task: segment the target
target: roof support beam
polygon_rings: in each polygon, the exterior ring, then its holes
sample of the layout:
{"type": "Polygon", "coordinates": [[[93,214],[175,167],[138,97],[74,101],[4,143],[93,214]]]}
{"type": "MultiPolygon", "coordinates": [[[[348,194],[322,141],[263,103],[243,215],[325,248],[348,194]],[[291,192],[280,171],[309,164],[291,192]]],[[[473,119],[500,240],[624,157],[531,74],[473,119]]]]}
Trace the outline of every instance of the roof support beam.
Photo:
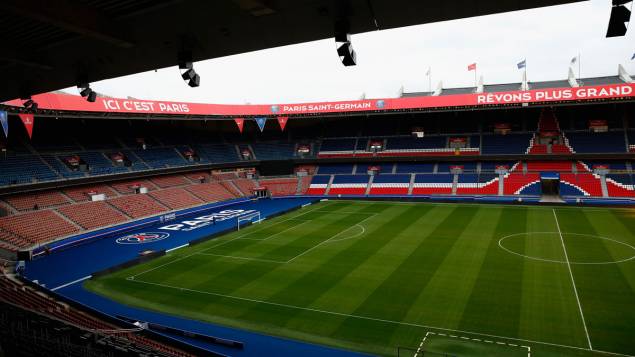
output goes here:
{"type": "Polygon", "coordinates": [[[45,0],[4,0],[0,6],[0,8],[11,12],[17,15],[52,25],[70,32],[73,32],[83,36],[89,37],[121,47],[126,48],[130,48],[135,45],[123,36],[113,31],[119,27],[107,17],[93,9],[75,4],[72,4],[68,1],[57,1],[53,4],[45,0]]]}

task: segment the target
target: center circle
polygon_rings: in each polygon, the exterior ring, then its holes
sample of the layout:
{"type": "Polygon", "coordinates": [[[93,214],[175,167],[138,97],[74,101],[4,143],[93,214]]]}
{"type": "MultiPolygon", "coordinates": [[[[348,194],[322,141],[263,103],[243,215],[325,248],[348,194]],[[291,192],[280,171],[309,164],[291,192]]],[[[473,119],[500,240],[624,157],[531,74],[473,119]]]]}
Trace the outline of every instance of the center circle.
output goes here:
{"type": "Polygon", "coordinates": [[[576,265],[597,265],[616,264],[625,262],[635,260],[635,246],[610,238],[587,234],[575,233],[543,232],[527,232],[508,235],[499,239],[498,244],[501,249],[511,254],[532,260],[552,263],[567,264],[563,254],[561,238],[567,247],[567,254],[569,258],[569,264],[576,265]],[[618,256],[612,260],[604,258],[593,259],[594,251],[592,244],[597,244],[597,240],[602,240],[605,247],[618,256]],[[557,239],[557,248],[552,250],[551,254],[556,254],[555,251],[559,254],[560,258],[551,257],[547,251],[550,244],[540,244],[540,241],[552,240],[557,239]],[[541,252],[526,252],[518,247],[525,247],[528,239],[532,239],[541,252]]]}

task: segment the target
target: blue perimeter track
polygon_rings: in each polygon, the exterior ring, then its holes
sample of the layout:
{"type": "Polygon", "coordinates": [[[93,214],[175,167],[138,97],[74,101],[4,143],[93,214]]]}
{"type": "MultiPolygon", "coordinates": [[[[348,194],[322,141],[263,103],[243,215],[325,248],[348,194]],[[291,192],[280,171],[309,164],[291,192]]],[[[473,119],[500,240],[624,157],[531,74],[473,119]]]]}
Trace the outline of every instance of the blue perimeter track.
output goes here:
{"type": "Polygon", "coordinates": [[[245,348],[237,349],[209,343],[198,340],[162,333],[164,335],[207,350],[230,356],[261,356],[265,355],[310,357],[315,356],[358,357],[363,354],[311,344],[217,325],[127,306],[84,289],[82,281],[94,273],[137,259],[140,253],[148,250],[161,251],[183,246],[190,242],[237,227],[237,219],[233,218],[187,232],[171,231],[168,238],[149,243],[139,244],[116,244],[116,238],[139,233],[156,232],[158,227],[225,210],[259,210],[262,219],[318,201],[315,197],[292,197],[276,199],[241,200],[234,202],[208,205],[201,209],[190,209],[177,214],[177,218],[169,222],[162,222],[157,218],[138,221],[86,234],[75,236],[51,245],[52,248],[62,247],[70,242],[86,239],[81,244],[71,245],[64,249],[55,250],[49,255],[43,254],[26,264],[23,277],[53,290],[55,294],[89,308],[116,318],[120,317],[153,323],[178,329],[243,342],[245,348]]]}

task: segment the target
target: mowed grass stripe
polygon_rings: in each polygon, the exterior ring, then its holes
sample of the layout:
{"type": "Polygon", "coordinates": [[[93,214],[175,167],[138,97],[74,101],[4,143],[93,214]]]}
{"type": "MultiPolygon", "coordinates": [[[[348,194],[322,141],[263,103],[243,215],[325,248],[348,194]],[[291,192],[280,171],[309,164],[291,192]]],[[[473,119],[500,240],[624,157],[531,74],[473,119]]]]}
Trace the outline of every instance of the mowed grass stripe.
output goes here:
{"type": "MultiPolygon", "coordinates": [[[[337,283],[371,254],[392,238],[388,235],[378,234],[376,239],[353,240],[346,248],[339,250],[325,250],[318,252],[327,254],[316,257],[318,263],[313,265],[305,266],[301,274],[296,276],[292,279],[287,279],[286,284],[277,283],[277,292],[267,297],[268,301],[297,306],[309,306],[331,287],[337,283]]],[[[244,313],[244,317],[248,317],[255,313],[259,318],[268,319],[279,316],[279,309],[274,306],[255,306],[244,313]]],[[[386,216],[391,218],[382,227],[399,222],[408,211],[412,211],[415,209],[396,209],[391,213],[387,212],[386,216]]],[[[364,206],[363,211],[367,212],[380,213],[377,209],[386,210],[391,206],[382,205],[377,207],[373,206],[364,206]]],[[[303,312],[299,310],[287,312],[284,321],[279,321],[283,326],[297,315],[303,312]]],[[[291,266],[286,268],[291,270],[296,263],[291,266]]],[[[347,313],[349,311],[337,311],[347,313]]]]}
{"type": "Polygon", "coordinates": [[[449,253],[423,290],[405,320],[456,329],[459,326],[462,316],[484,260],[490,241],[496,237],[496,228],[503,209],[495,206],[490,207],[480,207],[471,221],[463,232],[458,236],[454,248],[449,253]]]}
{"type": "MultiPolygon", "coordinates": [[[[257,261],[237,260],[238,262],[232,264],[232,268],[218,275],[213,276],[199,284],[193,286],[182,281],[179,286],[183,286],[197,290],[217,292],[225,294],[230,294],[248,284],[259,279],[266,274],[278,268],[278,264],[257,261]]],[[[343,214],[335,216],[340,219],[338,219],[329,224],[318,225],[311,227],[311,231],[305,236],[296,236],[295,240],[283,245],[276,245],[273,250],[268,250],[265,254],[256,255],[257,258],[283,260],[290,258],[308,249],[333,235],[337,234],[344,227],[348,227],[353,222],[357,222],[358,217],[343,214]]],[[[240,251],[229,251],[230,255],[240,256],[240,251]]],[[[263,242],[249,241],[255,245],[262,246],[263,242]]],[[[325,211],[319,214],[324,215],[331,214],[325,211]]],[[[215,259],[222,259],[220,258],[211,257],[215,259]]],[[[318,214],[313,212],[310,214],[318,214]]]]}
{"type": "Polygon", "coordinates": [[[169,266],[176,263],[185,264],[180,262],[191,257],[198,252],[203,252],[212,248],[226,244],[234,240],[239,236],[247,234],[263,229],[267,229],[271,226],[288,220],[293,219],[311,212],[311,211],[326,207],[333,207],[337,209],[338,203],[320,203],[311,207],[292,212],[286,215],[274,218],[257,225],[251,225],[247,227],[242,231],[234,232],[187,248],[174,251],[169,253],[164,257],[149,262],[144,264],[131,267],[129,270],[131,276],[145,276],[155,271],[165,268],[169,273],[170,269],[169,266]]]}
{"type": "MultiPolygon", "coordinates": [[[[386,243],[375,251],[367,250],[366,259],[358,264],[355,268],[345,275],[334,285],[325,289],[311,304],[311,308],[322,310],[351,312],[361,305],[370,294],[392,274],[397,267],[397,263],[407,258],[411,251],[421,244],[420,239],[413,239],[413,237],[431,232],[437,226],[426,222],[440,222],[453,211],[448,208],[431,208],[420,208],[417,212],[417,217],[407,228],[400,232],[395,232],[386,243]]],[[[294,329],[305,328],[311,324],[315,315],[303,311],[287,323],[285,327],[294,329]]],[[[367,234],[364,239],[382,239],[386,236],[385,221],[372,221],[367,230],[367,234]]],[[[320,332],[337,338],[337,330],[340,323],[346,318],[341,316],[328,316],[329,322],[320,327],[320,332]]],[[[385,212],[381,215],[383,219],[398,216],[402,211],[385,212]]],[[[372,322],[366,321],[370,324],[385,324],[380,322],[372,322]]]]}
{"type": "MultiPolygon", "coordinates": [[[[384,202],[360,203],[347,201],[318,205],[282,216],[242,230],[267,228],[281,220],[316,210],[313,225],[327,225],[342,218],[345,213],[358,211],[370,206],[380,214],[362,223],[368,233],[359,238],[324,244],[289,264],[261,263],[265,274],[250,275],[254,277],[234,291],[224,291],[225,281],[212,276],[232,271],[234,279],[242,280],[245,271],[237,266],[253,267],[259,263],[190,254],[233,239],[239,234],[233,233],[193,247],[176,251],[167,257],[87,282],[91,289],[124,303],[197,319],[288,337],[384,355],[393,355],[398,345],[416,347],[427,330],[435,331],[435,327],[462,330],[450,334],[509,342],[505,337],[515,337],[566,345],[578,345],[576,336],[582,331],[568,275],[561,277],[565,264],[534,261],[508,253],[498,247],[499,236],[529,231],[554,231],[553,236],[511,242],[510,248],[523,254],[547,255],[551,258],[561,258],[551,241],[559,242],[551,208],[437,204],[396,204],[384,202]],[[451,212],[460,207],[470,207],[478,210],[424,286],[401,321],[429,326],[400,325],[398,320],[375,321],[358,317],[361,323],[343,332],[343,326],[366,301],[420,245],[427,245],[425,240],[451,212]],[[124,280],[130,275],[167,263],[165,267],[140,276],[141,281],[147,276],[169,279],[168,286],[156,286],[124,280]],[[411,208],[422,209],[415,219],[398,219],[411,208]],[[392,225],[409,226],[393,235],[389,233],[392,225]],[[329,205],[334,205],[338,214],[316,215],[325,210],[331,212],[329,205]],[[305,305],[273,301],[274,297],[281,300],[298,301],[305,305]],[[443,290],[448,291],[447,305],[443,304],[443,290]],[[311,279],[303,280],[307,276],[317,277],[314,290],[311,279]],[[497,335],[502,337],[473,335],[469,332],[497,335]],[[512,303],[516,303],[516,311],[506,311],[512,303]],[[461,255],[468,257],[463,264],[457,263],[461,255]],[[309,287],[303,288],[295,283],[302,280],[309,287]],[[439,326],[441,321],[459,326],[439,326]],[[452,284],[453,276],[459,276],[456,285],[452,284]],[[500,219],[492,212],[501,211],[500,219]]],[[[592,335],[594,347],[635,355],[635,342],[631,341],[633,322],[620,321],[634,310],[632,306],[613,307],[611,294],[622,294],[623,287],[597,285],[593,292],[611,309],[620,311],[622,315],[597,313],[604,333],[613,336],[618,332],[627,334],[620,347],[607,339],[607,344],[599,347],[592,335]]],[[[634,241],[635,224],[628,210],[576,209],[562,210],[584,212],[596,234],[630,242],[634,241]]],[[[565,355],[598,356],[605,354],[517,341],[530,346],[532,354],[538,356],[560,356],[565,355]]],[[[618,266],[631,290],[635,267],[630,262],[618,266]]],[[[302,239],[303,225],[287,232],[296,239],[302,239]]],[[[381,319],[390,313],[377,304],[379,316],[368,316],[381,319]]],[[[422,260],[434,259],[434,248],[421,255],[422,260]]],[[[618,251],[602,242],[613,258],[618,251]]],[[[268,239],[274,243],[278,238],[291,239],[285,235],[268,239]]],[[[577,284],[579,271],[573,266],[577,284]]],[[[395,284],[395,295],[403,290],[395,284]]],[[[599,274],[599,279],[612,279],[599,274]]]]}
{"type": "MultiPolygon", "coordinates": [[[[516,258],[523,261],[521,313],[518,329],[518,336],[522,338],[564,343],[582,347],[588,347],[577,303],[566,264],[545,262],[521,257],[516,258]]],[[[528,210],[527,215],[527,235],[516,236],[511,238],[506,243],[516,243],[521,245],[528,256],[551,259],[565,262],[564,252],[552,210],[528,210]],[[550,233],[532,234],[530,232],[552,232],[550,233]]]]}
{"type": "MultiPolygon", "coordinates": [[[[488,246],[485,260],[479,272],[478,277],[466,306],[459,326],[459,330],[476,331],[497,335],[516,337],[519,326],[520,316],[520,306],[522,298],[522,283],[524,264],[524,260],[505,252],[499,248],[497,239],[492,239],[488,246]]],[[[526,231],[527,225],[527,209],[510,209],[502,212],[496,230],[497,236],[502,237],[507,235],[526,231]]]]}
{"type": "MultiPolygon", "coordinates": [[[[617,264],[593,265],[584,265],[574,264],[572,268],[579,296],[589,331],[591,342],[596,349],[606,349],[625,353],[632,352],[635,342],[635,295],[630,284],[617,264]]],[[[610,261],[614,259],[606,245],[611,243],[600,239],[564,234],[565,243],[571,260],[610,261]]],[[[581,233],[593,235],[599,235],[594,226],[603,227],[608,231],[610,227],[606,222],[595,217],[591,223],[588,215],[580,211],[557,212],[561,228],[565,233],[581,233]]]]}
{"type": "MultiPolygon", "coordinates": [[[[146,281],[177,285],[186,283],[188,288],[204,287],[208,285],[210,281],[217,279],[231,287],[253,276],[256,277],[272,269],[274,264],[268,262],[231,259],[202,255],[193,253],[217,252],[218,248],[236,241],[236,237],[241,237],[240,232],[235,232],[219,241],[215,240],[205,243],[203,247],[196,246],[192,248],[193,252],[188,249],[184,250],[187,254],[187,258],[141,275],[136,278],[146,281]],[[239,271],[238,276],[242,279],[232,278],[239,271]]],[[[251,226],[247,229],[264,230],[274,233],[279,229],[269,230],[270,227],[261,227],[251,226]]],[[[243,240],[249,244],[257,244],[259,241],[243,240]]],[[[263,224],[269,224],[275,227],[277,222],[271,221],[263,224]]],[[[282,216],[277,218],[284,219],[282,216]]]]}
{"type": "MultiPolygon", "coordinates": [[[[458,237],[452,248],[442,262],[421,292],[405,317],[403,321],[432,326],[455,329],[459,323],[481,266],[483,262],[489,241],[495,229],[502,210],[496,206],[482,207],[478,206],[476,213],[465,229],[458,237]]],[[[401,325],[396,328],[392,335],[391,344],[402,346],[418,346],[422,338],[429,329],[424,330],[411,328],[401,325]]]]}
{"type": "MultiPolygon", "coordinates": [[[[436,228],[425,237],[420,237],[420,244],[403,260],[397,266],[396,270],[378,286],[353,313],[353,315],[364,316],[371,316],[396,321],[402,321],[410,310],[414,302],[451,250],[456,242],[458,237],[466,228],[479,209],[474,207],[455,207],[451,213],[442,221],[437,223],[436,228]]],[[[379,344],[388,344],[400,326],[394,325],[383,325],[366,332],[366,338],[370,337],[379,344]]],[[[348,318],[340,326],[336,334],[340,335],[352,340],[362,337],[356,332],[364,322],[354,318],[348,318]]]]}

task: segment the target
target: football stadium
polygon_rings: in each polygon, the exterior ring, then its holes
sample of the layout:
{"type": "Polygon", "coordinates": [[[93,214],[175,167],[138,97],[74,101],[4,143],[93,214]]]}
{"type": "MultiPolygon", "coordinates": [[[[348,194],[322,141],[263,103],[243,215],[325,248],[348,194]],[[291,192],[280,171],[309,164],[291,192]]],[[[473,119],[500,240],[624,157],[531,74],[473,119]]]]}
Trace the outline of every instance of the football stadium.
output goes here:
{"type": "MultiPolygon", "coordinates": [[[[423,84],[390,96],[341,97],[333,87],[337,99],[224,104],[214,100],[160,100],[102,94],[98,82],[170,67],[184,93],[194,93],[208,78],[202,62],[218,58],[237,63],[243,54],[327,39],[339,70],[364,69],[364,51],[355,52],[358,35],[450,21],[469,32],[468,19],[541,9],[546,12],[591,5],[586,1],[563,0],[418,2],[401,0],[299,1],[95,0],[65,1],[10,0],[4,3],[0,28],[7,47],[0,56],[0,125],[0,356],[411,356],[534,356],[635,357],[635,92],[634,57],[615,60],[611,51],[596,50],[593,55],[607,57],[594,75],[582,75],[580,52],[554,78],[546,66],[541,80],[530,80],[527,57],[514,63],[516,81],[487,80],[479,63],[466,61],[468,85],[444,85],[443,78],[432,80],[431,67],[419,68],[423,84]]],[[[592,4],[606,12],[592,44],[626,39],[633,1],[611,0],[592,4]]],[[[549,61],[552,53],[531,54],[549,61]]]]}

